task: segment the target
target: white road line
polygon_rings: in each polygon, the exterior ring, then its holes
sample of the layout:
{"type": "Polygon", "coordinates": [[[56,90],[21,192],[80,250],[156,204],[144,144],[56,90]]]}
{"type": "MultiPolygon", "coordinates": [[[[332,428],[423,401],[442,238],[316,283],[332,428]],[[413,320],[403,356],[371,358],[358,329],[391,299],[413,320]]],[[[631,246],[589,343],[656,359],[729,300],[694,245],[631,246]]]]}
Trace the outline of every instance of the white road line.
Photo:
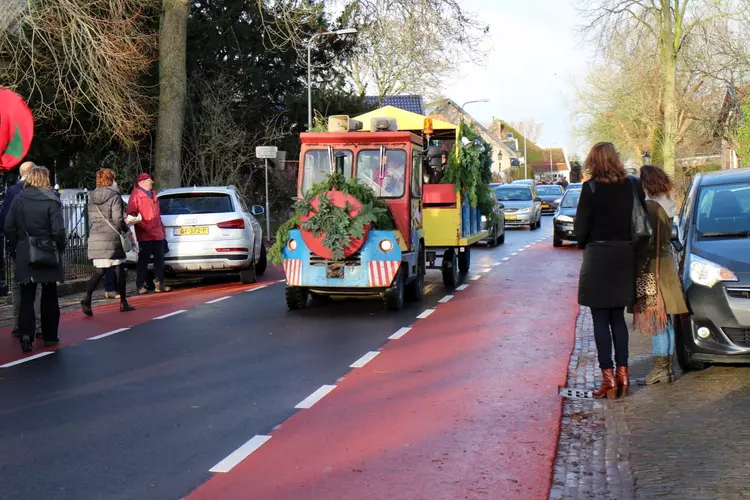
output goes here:
{"type": "Polygon", "coordinates": [[[450,301],[455,296],[451,295],[447,295],[438,301],[440,302],[438,303],[446,303],[450,301]]]}
{"type": "Polygon", "coordinates": [[[456,288],[457,291],[462,291],[466,290],[469,286],[469,284],[464,284],[456,288]]]}
{"type": "Polygon", "coordinates": [[[230,471],[238,464],[248,456],[255,451],[266,442],[271,439],[271,436],[265,435],[256,435],[224,459],[209,470],[209,472],[220,473],[225,473],[230,471]]]}
{"type": "Polygon", "coordinates": [[[481,279],[481,276],[474,276],[470,278],[471,281],[475,281],[481,279]]]}
{"type": "Polygon", "coordinates": [[[526,249],[524,248],[522,248],[518,250],[518,253],[522,252],[526,249]]]}
{"type": "Polygon", "coordinates": [[[502,264],[502,262],[496,262],[492,264],[494,268],[495,267],[496,267],[502,264]]]}
{"type": "Polygon", "coordinates": [[[245,290],[245,293],[252,292],[263,289],[269,286],[270,285],[265,285],[261,286],[245,290]]]}
{"type": "Polygon", "coordinates": [[[230,296],[225,296],[207,302],[204,304],[214,304],[228,299],[232,297],[230,296]]]}
{"type": "Polygon", "coordinates": [[[153,318],[155,320],[160,320],[168,318],[188,311],[186,310],[180,310],[157,317],[153,318]]]}
{"type": "Polygon", "coordinates": [[[321,387],[297,405],[296,404],[295,408],[300,409],[309,409],[326,395],[336,388],[336,385],[324,385],[321,387]]]}
{"type": "Polygon", "coordinates": [[[491,271],[491,268],[486,268],[484,269],[483,269],[479,272],[486,273],[487,273],[491,271]]]}
{"type": "Polygon", "coordinates": [[[526,249],[531,247],[532,246],[530,243],[528,246],[527,244],[524,248],[526,249]]]}
{"type": "Polygon", "coordinates": [[[47,351],[21,359],[1,365],[0,364],[0,368],[6,368],[10,367],[36,359],[55,353],[52,351],[47,351]]]}
{"type": "Polygon", "coordinates": [[[377,351],[370,351],[364,355],[359,359],[349,366],[352,368],[362,368],[370,361],[381,353],[377,351]]]}
{"type": "Polygon", "coordinates": [[[284,283],[288,280],[285,279],[281,279],[283,280],[278,280],[277,283],[284,283]]]}
{"type": "Polygon", "coordinates": [[[518,255],[518,252],[515,252],[510,255],[514,256],[518,255]]]}
{"type": "Polygon", "coordinates": [[[392,340],[396,340],[401,338],[413,328],[410,327],[402,327],[396,332],[390,336],[388,338],[392,340]]]}
{"type": "Polygon", "coordinates": [[[435,312],[435,309],[427,309],[419,315],[418,314],[417,319],[424,319],[428,317],[435,312]]]}
{"type": "Polygon", "coordinates": [[[510,257],[506,257],[502,259],[502,261],[506,261],[510,260],[510,257]]]}
{"type": "Polygon", "coordinates": [[[127,328],[122,328],[118,329],[102,334],[92,337],[86,340],[96,340],[120,333],[124,332],[130,329],[130,327],[125,327],[127,328]]]}

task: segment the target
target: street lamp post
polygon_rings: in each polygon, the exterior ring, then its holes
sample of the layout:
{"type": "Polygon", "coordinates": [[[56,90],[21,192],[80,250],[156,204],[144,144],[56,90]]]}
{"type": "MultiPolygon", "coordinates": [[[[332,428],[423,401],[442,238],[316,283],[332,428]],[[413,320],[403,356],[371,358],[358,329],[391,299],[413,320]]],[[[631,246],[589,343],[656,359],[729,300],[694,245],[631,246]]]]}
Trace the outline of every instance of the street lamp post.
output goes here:
{"type": "Polygon", "coordinates": [[[483,103],[491,101],[488,99],[480,99],[478,100],[473,100],[465,102],[461,107],[463,110],[468,104],[477,103],[483,103]]]}
{"type": "Polygon", "coordinates": [[[312,119],[311,74],[311,51],[313,42],[317,37],[328,36],[337,36],[357,33],[357,28],[347,28],[328,32],[321,32],[313,35],[308,42],[307,51],[307,56],[308,76],[307,80],[308,92],[308,131],[312,126],[312,119]]]}
{"type": "MultiPolygon", "coordinates": [[[[527,179],[528,177],[528,171],[527,164],[528,166],[527,155],[527,144],[526,140],[528,124],[524,122],[524,178],[527,179]]],[[[532,122],[532,125],[538,124],[542,124],[544,122],[532,122]]]]}

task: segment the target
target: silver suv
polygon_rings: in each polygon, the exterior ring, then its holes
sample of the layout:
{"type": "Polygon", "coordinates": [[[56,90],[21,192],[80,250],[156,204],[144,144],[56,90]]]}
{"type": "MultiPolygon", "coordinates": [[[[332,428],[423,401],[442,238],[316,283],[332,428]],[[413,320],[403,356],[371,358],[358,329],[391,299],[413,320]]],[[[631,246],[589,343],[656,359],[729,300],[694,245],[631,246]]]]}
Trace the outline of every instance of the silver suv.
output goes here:
{"type": "Polygon", "coordinates": [[[263,231],[255,216],[264,214],[263,206],[257,205],[249,206],[247,202],[233,186],[225,187],[200,187],[167,189],[157,194],[169,249],[165,259],[166,272],[175,273],[237,272],[244,284],[255,283],[257,275],[263,275],[267,267],[266,250],[263,240],[263,231]]]}

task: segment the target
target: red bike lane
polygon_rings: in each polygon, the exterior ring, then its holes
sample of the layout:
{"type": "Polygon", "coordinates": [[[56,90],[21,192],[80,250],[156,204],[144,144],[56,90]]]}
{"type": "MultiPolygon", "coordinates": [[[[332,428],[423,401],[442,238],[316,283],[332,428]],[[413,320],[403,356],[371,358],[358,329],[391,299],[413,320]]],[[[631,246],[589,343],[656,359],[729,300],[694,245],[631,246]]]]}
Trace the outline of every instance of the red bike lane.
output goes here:
{"type": "Polygon", "coordinates": [[[94,307],[94,317],[86,317],[79,311],[62,314],[59,329],[60,345],[54,348],[43,348],[40,340],[35,341],[33,352],[26,354],[21,352],[19,340],[11,335],[11,328],[0,329],[0,366],[45,352],[58,350],[86,340],[92,337],[119,329],[137,326],[160,316],[181,310],[187,310],[218,298],[277,283],[284,276],[281,268],[269,267],[267,274],[254,285],[244,285],[240,283],[228,283],[179,289],[168,293],[148,295],[128,298],[129,303],[136,307],[136,311],[125,313],[119,312],[119,302],[115,301],[108,304],[94,307]]]}
{"type": "Polygon", "coordinates": [[[565,385],[578,310],[576,286],[581,254],[573,248],[553,249],[550,243],[536,244],[489,270],[475,269],[480,278],[418,321],[402,338],[389,341],[371,361],[347,374],[330,393],[309,408],[300,410],[269,434],[271,438],[228,472],[220,472],[188,496],[189,500],[210,499],[401,499],[447,499],[470,498],[513,499],[547,499],[559,432],[561,405],[558,388],[565,385]]]}

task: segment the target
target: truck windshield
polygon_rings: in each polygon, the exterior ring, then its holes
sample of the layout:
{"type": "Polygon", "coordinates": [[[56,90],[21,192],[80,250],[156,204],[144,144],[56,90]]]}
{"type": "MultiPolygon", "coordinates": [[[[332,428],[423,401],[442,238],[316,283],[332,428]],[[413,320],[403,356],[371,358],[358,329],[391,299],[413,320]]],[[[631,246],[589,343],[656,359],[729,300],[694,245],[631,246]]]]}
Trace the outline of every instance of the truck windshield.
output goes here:
{"type": "Polygon", "coordinates": [[[386,151],[385,165],[382,174],[380,168],[380,149],[363,150],[358,153],[357,162],[357,178],[360,183],[373,189],[378,197],[389,198],[397,198],[403,196],[405,185],[406,161],[406,152],[402,150],[391,149],[386,151]]]}
{"type": "MultiPolygon", "coordinates": [[[[331,161],[328,148],[324,149],[311,149],[306,152],[304,158],[302,186],[302,193],[305,193],[314,185],[325,180],[327,175],[332,173],[331,161]]],[[[343,150],[335,150],[334,153],[340,151],[345,153],[344,166],[344,174],[347,179],[352,177],[352,155],[351,151],[343,150]]]]}

